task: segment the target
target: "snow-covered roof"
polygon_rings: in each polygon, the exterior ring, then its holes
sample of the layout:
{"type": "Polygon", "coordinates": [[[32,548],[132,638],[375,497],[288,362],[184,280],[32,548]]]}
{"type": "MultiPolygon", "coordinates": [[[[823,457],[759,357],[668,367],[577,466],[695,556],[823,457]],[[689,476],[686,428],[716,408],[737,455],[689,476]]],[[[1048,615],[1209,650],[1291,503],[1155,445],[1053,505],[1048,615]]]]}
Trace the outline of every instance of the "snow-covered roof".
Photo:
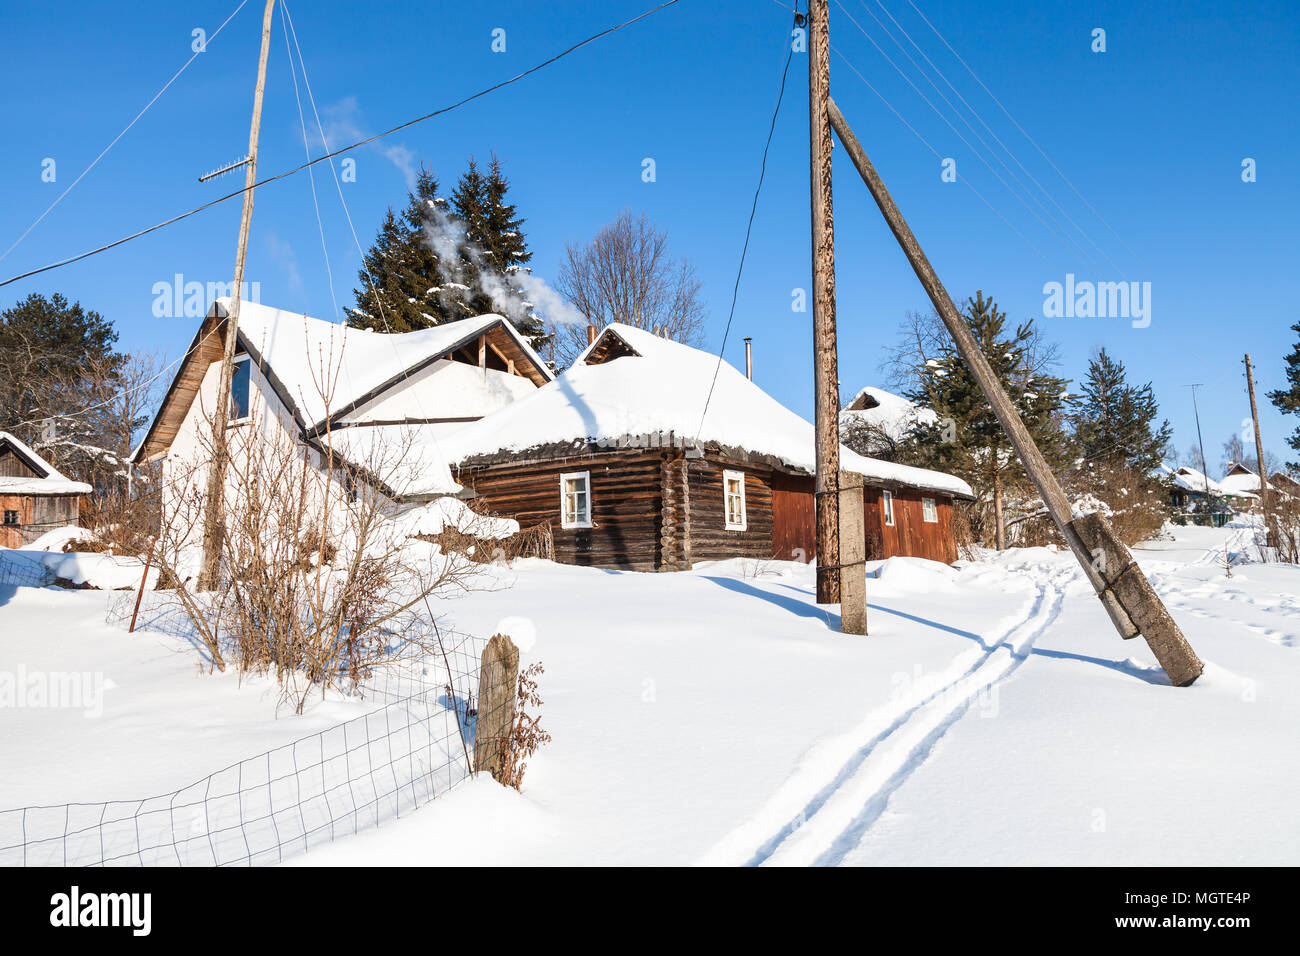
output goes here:
{"type": "MultiPolygon", "coordinates": [[[[1240,463],[1234,463],[1224,478],[1220,479],[1219,484],[1226,494],[1238,496],[1257,495],[1260,490],[1260,480],[1258,475],[1240,463]]],[[[1270,490],[1274,488],[1274,481],[1270,479],[1269,486],[1270,490]]]]}
{"type": "Polygon", "coordinates": [[[841,423],[855,421],[876,429],[895,442],[903,440],[916,424],[932,424],[938,420],[937,413],[896,394],[868,385],[859,391],[840,414],[841,423]]]}
{"type": "Polygon", "coordinates": [[[1178,487],[1188,491],[1205,494],[1208,486],[1208,493],[1215,496],[1230,496],[1249,499],[1256,498],[1257,495],[1247,492],[1231,490],[1219,482],[1209,478],[1198,470],[1187,466],[1182,466],[1176,469],[1162,463],[1157,471],[1178,487]]]}
{"type": "Polygon", "coordinates": [[[0,449],[7,444],[35,470],[44,474],[40,477],[14,476],[0,476],[0,494],[25,495],[66,495],[89,494],[93,490],[89,484],[69,479],[51,465],[26,444],[11,433],[0,431],[0,449]]]}
{"type": "MultiPolygon", "coordinates": [[[[455,464],[474,457],[570,442],[614,443],[629,437],[659,433],[769,456],[794,469],[812,473],[815,469],[813,425],[775,400],[731,365],[706,352],[621,324],[612,324],[556,380],[500,410],[438,438],[444,459],[455,464]],[[586,362],[597,350],[605,350],[618,345],[625,355],[595,364],[586,362]],[[716,370],[718,380],[709,395],[716,370]]],[[[841,467],[877,482],[897,483],[964,496],[972,495],[966,482],[948,474],[867,458],[841,447],[841,467]]]]}
{"type": "MultiPolygon", "coordinates": [[[[239,335],[248,348],[264,361],[309,428],[320,425],[327,414],[334,414],[400,378],[421,363],[452,350],[497,326],[502,326],[546,378],[553,378],[543,361],[509,321],[498,314],[487,314],[407,333],[377,333],[255,303],[240,302],[239,335]]],[[[229,299],[216,300],[223,310],[229,312],[229,299]]]]}

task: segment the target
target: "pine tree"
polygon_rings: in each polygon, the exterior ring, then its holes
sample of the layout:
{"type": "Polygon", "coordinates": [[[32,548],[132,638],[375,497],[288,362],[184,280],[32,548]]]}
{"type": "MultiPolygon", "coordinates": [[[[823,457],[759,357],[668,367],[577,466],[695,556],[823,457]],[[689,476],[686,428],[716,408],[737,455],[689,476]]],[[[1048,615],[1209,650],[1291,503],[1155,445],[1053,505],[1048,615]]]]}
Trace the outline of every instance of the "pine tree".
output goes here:
{"type": "Polygon", "coordinates": [[[1127,384],[1124,364],[1111,358],[1104,348],[1090,362],[1087,376],[1082,386],[1079,401],[1070,417],[1074,427],[1074,436],[1085,461],[1095,461],[1116,467],[1123,466],[1145,473],[1157,467],[1165,456],[1172,430],[1167,420],[1155,425],[1159,409],[1149,382],[1140,387],[1127,384]]]}
{"type": "MultiPolygon", "coordinates": [[[[930,359],[921,371],[919,383],[905,397],[936,412],[938,421],[917,427],[908,443],[908,460],[959,475],[968,481],[979,498],[992,504],[993,541],[999,549],[1006,547],[1005,499],[1008,492],[1026,490],[1029,482],[1002,428],[970,370],[952,345],[946,345],[938,357],[930,359]]],[[[1068,441],[1060,425],[1067,380],[1048,374],[1036,356],[1037,334],[1030,319],[1009,332],[1006,327],[1006,315],[997,308],[995,301],[979,292],[969,300],[963,317],[995,374],[1049,464],[1059,467],[1068,459],[1068,441]]]]}
{"type": "Polygon", "coordinates": [[[423,165],[418,172],[415,192],[408,195],[407,207],[399,219],[390,207],[375,242],[365,256],[358,274],[360,288],[353,290],[357,306],[346,311],[349,325],[384,332],[405,332],[425,328],[463,317],[447,294],[442,258],[428,231],[429,218],[447,202],[437,195],[438,181],[423,165]]]}
{"type": "MultiPolygon", "coordinates": [[[[1270,391],[1267,396],[1278,409],[1287,414],[1300,414],[1300,340],[1285,359],[1286,366],[1285,372],[1288,388],[1270,391]]],[[[1287,440],[1289,447],[1300,451],[1300,425],[1287,440]]],[[[1288,462],[1288,468],[1300,469],[1300,462],[1288,462]]],[[[1300,333],[1300,322],[1292,326],[1293,331],[1300,333]]]]}

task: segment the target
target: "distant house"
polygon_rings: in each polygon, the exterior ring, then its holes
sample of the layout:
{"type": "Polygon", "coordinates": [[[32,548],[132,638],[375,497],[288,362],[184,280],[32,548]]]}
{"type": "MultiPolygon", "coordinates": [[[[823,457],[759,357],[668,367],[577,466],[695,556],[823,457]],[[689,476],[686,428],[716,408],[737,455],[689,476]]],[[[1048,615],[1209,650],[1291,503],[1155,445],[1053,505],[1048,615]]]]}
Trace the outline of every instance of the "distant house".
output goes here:
{"type": "Polygon", "coordinates": [[[53,529],[78,524],[81,498],[92,491],[91,485],[68,479],[19,439],[6,432],[0,432],[0,509],[3,521],[0,525],[0,548],[20,548],[31,543],[53,529]]]}
{"type": "MultiPolygon", "coordinates": [[[[1245,496],[1249,506],[1253,506],[1253,500],[1258,499],[1260,492],[1260,480],[1259,475],[1239,462],[1234,462],[1219,483],[1229,494],[1245,496]]],[[[1277,472],[1268,479],[1268,488],[1275,493],[1286,496],[1294,496],[1300,489],[1300,482],[1285,473],[1277,472]]]]}
{"type": "Polygon", "coordinates": [[[1162,463],[1155,473],[1169,488],[1169,504],[1177,510],[1194,511],[1212,510],[1217,502],[1223,501],[1235,506],[1247,507],[1259,497],[1254,493],[1224,486],[1196,469],[1184,465],[1176,469],[1162,463]]]}
{"type": "MultiPolygon", "coordinates": [[[[367,480],[396,503],[418,503],[458,491],[440,460],[427,463],[405,453],[389,467],[375,467],[375,450],[381,439],[417,431],[427,441],[506,406],[554,379],[554,375],[514,326],[501,315],[484,315],[408,333],[386,334],[349,327],[250,302],[241,303],[231,391],[231,428],[261,428],[264,442],[283,437],[301,446],[308,461],[343,484],[367,480]]],[[[195,467],[205,467],[207,423],[215,408],[230,301],[219,298],[208,311],[132,461],[162,463],[164,488],[174,488],[182,479],[192,481],[195,467]]]]}
{"type": "MultiPolygon", "coordinates": [[[[523,526],[551,523],[557,561],[636,570],[685,570],[697,562],[737,557],[811,560],[815,556],[813,427],[718,357],[619,323],[606,327],[568,369],[554,381],[482,419],[441,436],[438,443],[456,481],[474,495],[482,509],[516,519],[523,526]]],[[[841,447],[841,469],[863,474],[869,559],[908,554],[950,563],[958,557],[952,522],[954,502],[971,498],[970,486],[952,475],[865,458],[841,447]]]]}
{"type": "Polygon", "coordinates": [[[876,387],[868,386],[860,390],[844,407],[840,414],[841,439],[848,443],[850,434],[855,436],[854,447],[873,455],[892,454],[917,425],[931,425],[938,421],[937,413],[898,395],[876,387]]]}

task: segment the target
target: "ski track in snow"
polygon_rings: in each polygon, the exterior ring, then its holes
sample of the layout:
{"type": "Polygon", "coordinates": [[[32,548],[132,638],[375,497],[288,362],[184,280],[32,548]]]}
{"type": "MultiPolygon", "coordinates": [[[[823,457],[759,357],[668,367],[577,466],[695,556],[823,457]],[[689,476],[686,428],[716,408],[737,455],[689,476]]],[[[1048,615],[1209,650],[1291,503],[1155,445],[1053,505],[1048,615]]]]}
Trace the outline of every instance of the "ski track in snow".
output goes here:
{"type": "Polygon", "coordinates": [[[873,712],[859,729],[871,728],[847,761],[831,771],[830,779],[818,786],[824,766],[800,769],[759,813],[725,838],[699,862],[705,865],[834,865],[842,861],[886,810],[891,795],[925,762],[947,730],[965,714],[977,697],[1015,672],[1028,656],[1032,646],[1060,614],[1068,583],[1079,576],[1076,569],[1053,572],[1040,581],[1024,612],[967,667],[968,655],[961,655],[954,664],[960,672],[913,704],[908,701],[873,712]],[[792,791],[805,794],[814,791],[791,815],[792,791]]]}

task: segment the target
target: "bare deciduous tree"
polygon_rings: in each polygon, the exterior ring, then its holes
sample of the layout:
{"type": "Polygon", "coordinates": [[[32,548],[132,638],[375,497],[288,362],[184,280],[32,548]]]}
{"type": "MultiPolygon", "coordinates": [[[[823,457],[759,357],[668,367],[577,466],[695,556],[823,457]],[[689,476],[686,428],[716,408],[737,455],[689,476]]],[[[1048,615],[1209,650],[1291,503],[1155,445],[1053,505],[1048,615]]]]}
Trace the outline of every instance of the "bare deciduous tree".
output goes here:
{"type": "MultiPolygon", "coordinates": [[[[702,286],[691,262],[674,258],[669,254],[667,233],[655,227],[645,214],[626,210],[585,245],[568,245],[555,282],[557,290],[592,324],[600,327],[616,322],[659,333],[685,344],[698,344],[702,338],[705,309],[700,293],[702,286]]],[[[552,328],[556,366],[565,367],[587,346],[586,329],[569,325],[552,328]]]]}

